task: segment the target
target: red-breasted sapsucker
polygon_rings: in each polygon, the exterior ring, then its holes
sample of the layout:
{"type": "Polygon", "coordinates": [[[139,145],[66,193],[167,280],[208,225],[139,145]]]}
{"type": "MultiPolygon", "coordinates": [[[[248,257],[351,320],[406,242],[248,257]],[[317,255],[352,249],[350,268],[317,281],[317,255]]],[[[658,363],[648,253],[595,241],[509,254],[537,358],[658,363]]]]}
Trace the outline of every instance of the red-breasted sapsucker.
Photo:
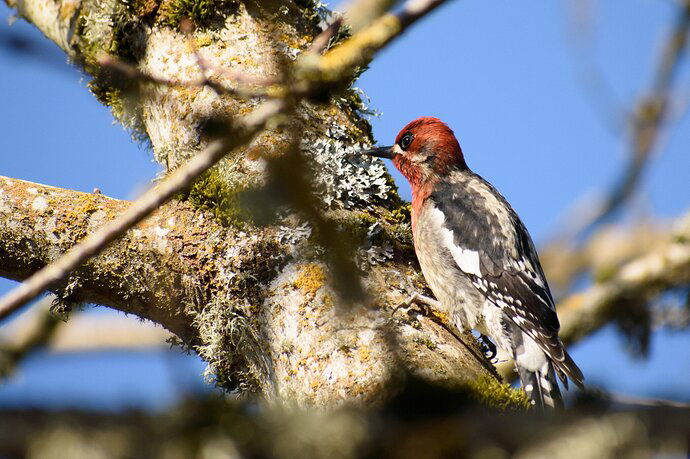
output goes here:
{"type": "Polygon", "coordinates": [[[540,408],[557,407],[563,403],[556,379],[556,373],[567,389],[567,377],[582,388],[584,376],[565,349],[558,335],[560,326],[553,299],[531,238],[524,225],[504,197],[489,183],[469,169],[453,131],[437,118],[424,117],[411,122],[400,131],[393,146],[376,148],[362,152],[368,155],[391,159],[396,167],[407,179],[412,189],[411,217],[415,250],[424,276],[438,301],[430,303],[450,317],[454,325],[461,329],[474,329],[489,337],[500,350],[513,358],[523,387],[533,404],[540,408]]]}

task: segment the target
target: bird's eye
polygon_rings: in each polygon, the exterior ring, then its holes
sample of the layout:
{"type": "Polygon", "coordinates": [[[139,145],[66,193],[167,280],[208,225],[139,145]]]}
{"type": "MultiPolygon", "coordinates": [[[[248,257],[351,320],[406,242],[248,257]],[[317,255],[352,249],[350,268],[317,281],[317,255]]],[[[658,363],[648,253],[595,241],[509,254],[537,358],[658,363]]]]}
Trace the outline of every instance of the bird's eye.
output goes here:
{"type": "Polygon", "coordinates": [[[414,137],[412,134],[406,134],[401,138],[400,142],[400,146],[402,150],[407,150],[407,149],[411,143],[414,137]]]}

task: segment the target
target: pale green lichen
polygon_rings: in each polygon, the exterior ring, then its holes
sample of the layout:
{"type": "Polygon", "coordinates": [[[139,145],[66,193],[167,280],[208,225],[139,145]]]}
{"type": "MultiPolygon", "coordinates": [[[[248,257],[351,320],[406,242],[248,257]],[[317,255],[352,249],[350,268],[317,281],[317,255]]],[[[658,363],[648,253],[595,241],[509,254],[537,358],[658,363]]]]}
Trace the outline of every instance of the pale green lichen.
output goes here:
{"type": "Polygon", "coordinates": [[[228,264],[222,270],[208,274],[208,285],[203,285],[204,291],[210,292],[210,298],[201,297],[198,305],[192,305],[189,312],[194,318],[194,325],[198,329],[199,341],[194,347],[201,357],[208,362],[207,377],[225,390],[239,389],[247,393],[255,393],[265,386],[269,378],[269,354],[264,348],[265,343],[259,332],[258,310],[264,299],[265,292],[264,288],[276,274],[276,267],[281,265],[284,254],[279,245],[270,238],[261,239],[238,239],[231,243],[227,252],[223,254],[216,254],[216,258],[224,259],[228,264]]]}
{"type": "Polygon", "coordinates": [[[390,189],[388,175],[383,162],[359,155],[360,151],[368,146],[366,138],[361,142],[362,137],[353,135],[345,126],[332,122],[327,124],[325,132],[317,137],[310,137],[303,139],[302,148],[314,163],[314,169],[319,172],[314,178],[319,196],[327,207],[343,207],[347,209],[382,203],[388,199],[390,189]]]}
{"type": "Polygon", "coordinates": [[[195,347],[199,354],[208,364],[205,374],[207,380],[226,390],[233,390],[238,389],[245,393],[256,393],[259,389],[261,381],[265,381],[268,376],[270,366],[256,327],[249,319],[231,304],[224,302],[217,297],[207,305],[196,316],[194,322],[198,328],[201,344],[195,347]]]}

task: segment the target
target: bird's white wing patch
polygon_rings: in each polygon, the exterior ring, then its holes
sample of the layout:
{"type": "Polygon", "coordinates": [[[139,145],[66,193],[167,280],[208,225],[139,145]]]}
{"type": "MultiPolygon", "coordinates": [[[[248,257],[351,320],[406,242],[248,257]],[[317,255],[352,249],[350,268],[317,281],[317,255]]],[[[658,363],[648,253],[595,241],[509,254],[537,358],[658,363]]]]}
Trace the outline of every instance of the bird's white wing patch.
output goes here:
{"type": "Polygon", "coordinates": [[[455,244],[453,231],[443,226],[445,217],[442,211],[437,208],[433,208],[430,213],[431,215],[431,223],[436,229],[441,240],[441,244],[449,250],[458,267],[464,272],[481,278],[482,276],[480,269],[480,259],[479,254],[476,250],[466,249],[455,244]]]}
{"type": "MultiPolygon", "coordinates": [[[[528,277],[538,286],[544,289],[546,286],[542,278],[537,274],[532,262],[527,258],[523,257],[520,261],[513,261],[512,266],[515,270],[522,273],[528,277]]],[[[536,254],[533,256],[536,257],[536,254]]]]}

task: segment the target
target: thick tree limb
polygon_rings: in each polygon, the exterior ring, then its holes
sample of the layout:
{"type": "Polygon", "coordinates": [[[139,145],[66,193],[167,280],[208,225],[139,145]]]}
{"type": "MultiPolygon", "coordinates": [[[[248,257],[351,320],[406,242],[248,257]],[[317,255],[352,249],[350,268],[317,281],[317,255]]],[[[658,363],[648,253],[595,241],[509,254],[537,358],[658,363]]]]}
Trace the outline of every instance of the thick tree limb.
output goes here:
{"type": "MultiPolygon", "coordinates": [[[[76,271],[74,276],[50,285],[51,289],[58,291],[60,300],[66,302],[89,302],[107,305],[157,322],[182,337],[190,339],[195,335],[182,310],[184,293],[180,288],[185,274],[197,276],[194,266],[176,256],[166,237],[172,225],[188,225],[191,232],[177,235],[180,244],[196,245],[193,234],[220,237],[221,229],[209,221],[191,222],[193,215],[188,208],[175,203],[158,212],[146,224],[141,225],[114,247],[109,248],[102,257],[93,260],[76,271]],[[167,289],[171,294],[167,297],[160,294],[167,289]]],[[[24,280],[37,269],[50,263],[84,237],[127,209],[128,203],[96,194],[80,193],[8,178],[0,178],[0,258],[0,276],[16,280],[24,280]]]]}
{"type": "Polygon", "coordinates": [[[0,299],[0,321],[45,290],[48,286],[67,277],[71,271],[101,251],[109,244],[146,217],[174,195],[190,185],[192,181],[223,158],[228,151],[249,142],[265,125],[272,117],[280,113],[285,104],[281,101],[270,101],[258,108],[255,113],[233,126],[228,135],[212,143],[208,147],[171,174],[161,183],[145,193],[115,219],[109,222],[97,231],[89,235],[61,257],[34,274],[19,286],[0,299]]]}
{"type": "MultiPolygon", "coordinates": [[[[281,237],[274,229],[224,229],[205,214],[173,200],[73,273],[68,279],[51,286],[63,303],[94,302],[154,321],[169,329],[206,359],[220,382],[228,387],[239,384],[275,399],[291,399],[303,404],[331,405],[345,400],[374,402],[390,396],[385,382],[402,367],[428,379],[455,385],[492,375],[473,339],[465,335],[460,340],[432,320],[402,310],[392,316],[392,308],[410,294],[408,286],[390,277],[391,270],[414,275],[407,265],[409,259],[398,253],[393,263],[371,266],[364,282],[375,303],[337,312],[338,295],[329,288],[326,268],[318,261],[300,256],[300,244],[280,242],[281,237]]],[[[127,203],[102,196],[69,191],[2,177],[0,181],[0,276],[21,280],[54,259],[80,239],[126,210],[127,203]]]]}

